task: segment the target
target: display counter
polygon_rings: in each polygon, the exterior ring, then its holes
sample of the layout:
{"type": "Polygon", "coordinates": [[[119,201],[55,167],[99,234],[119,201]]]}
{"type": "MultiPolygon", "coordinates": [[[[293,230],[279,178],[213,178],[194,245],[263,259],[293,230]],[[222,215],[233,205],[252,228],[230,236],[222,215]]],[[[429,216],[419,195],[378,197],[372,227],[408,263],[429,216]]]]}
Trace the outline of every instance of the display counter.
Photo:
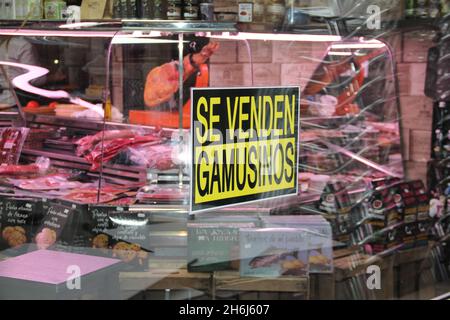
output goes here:
{"type": "MultiPolygon", "coordinates": [[[[4,135],[0,149],[4,159],[0,168],[0,206],[1,250],[7,250],[6,259],[27,254],[23,247],[32,244],[40,250],[60,251],[120,260],[120,296],[125,299],[135,295],[153,298],[276,298],[376,298],[376,294],[363,290],[368,266],[377,265],[383,270],[383,284],[393,284],[394,268],[412,261],[393,262],[407,255],[400,250],[428,248],[432,221],[428,214],[430,197],[422,181],[408,181],[404,175],[400,119],[394,55],[389,46],[379,40],[329,34],[327,28],[317,32],[261,33],[241,30],[235,24],[221,23],[124,20],[76,25],[37,22],[18,28],[13,23],[1,25],[0,37],[9,43],[6,60],[1,62],[15,91],[5,98],[20,109],[16,117],[22,123],[13,127],[1,113],[0,133],[4,135]],[[31,52],[36,62],[21,61],[14,48],[31,52]]],[[[384,299],[393,297],[393,287],[384,290],[384,299]]],[[[424,260],[414,253],[411,259],[424,260]]]]}

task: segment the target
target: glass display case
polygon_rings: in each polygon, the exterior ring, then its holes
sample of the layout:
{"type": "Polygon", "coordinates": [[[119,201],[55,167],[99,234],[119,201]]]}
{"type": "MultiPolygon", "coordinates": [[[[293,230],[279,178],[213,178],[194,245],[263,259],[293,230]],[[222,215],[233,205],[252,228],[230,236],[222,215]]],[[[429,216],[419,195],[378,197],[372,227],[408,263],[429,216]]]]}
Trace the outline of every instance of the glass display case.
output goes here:
{"type": "MultiPolygon", "coordinates": [[[[396,207],[386,194],[410,188],[422,194],[423,185],[402,185],[404,176],[394,56],[389,46],[380,40],[316,33],[270,33],[242,32],[230,23],[130,21],[123,20],[120,24],[113,22],[66,25],[38,23],[21,28],[4,26],[0,29],[2,108],[12,114],[16,111],[15,126],[0,130],[11,146],[2,146],[5,158],[0,169],[0,225],[2,234],[1,253],[8,261],[44,250],[112,260],[106,269],[116,277],[115,297],[128,298],[145,291],[152,298],[222,298],[245,297],[246,292],[269,292],[279,298],[294,297],[311,298],[310,282],[333,273],[333,250],[344,249],[365,257],[378,257],[397,249],[407,238],[401,231],[406,222],[403,215],[389,211],[396,207]],[[296,178],[293,194],[271,193],[232,205],[232,195],[198,213],[192,211],[193,166],[199,165],[193,157],[194,113],[194,92],[213,92],[224,95],[228,108],[233,108],[230,97],[241,89],[253,89],[254,97],[270,96],[273,89],[287,90],[298,86],[296,126],[290,138],[299,143],[291,165],[296,178]]],[[[239,119],[236,129],[248,128],[246,121],[257,126],[272,125],[261,112],[279,112],[268,104],[252,104],[249,96],[249,114],[236,104],[230,115],[239,119]]],[[[215,190],[212,183],[211,192],[221,198],[220,185],[215,190]]],[[[427,199],[411,206],[428,205],[427,199]]],[[[1,125],[7,114],[2,112],[1,125]]]]}

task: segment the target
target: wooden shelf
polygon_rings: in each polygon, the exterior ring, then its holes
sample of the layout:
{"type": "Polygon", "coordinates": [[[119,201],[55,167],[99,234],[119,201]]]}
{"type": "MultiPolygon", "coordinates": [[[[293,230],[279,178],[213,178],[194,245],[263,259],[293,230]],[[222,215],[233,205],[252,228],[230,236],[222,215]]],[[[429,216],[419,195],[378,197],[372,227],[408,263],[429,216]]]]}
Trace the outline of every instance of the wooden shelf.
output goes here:
{"type": "Polygon", "coordinates": [[[276,278],[272,278],[240,277],[239,272],[224,271],[219,272],[215,272],[213,276],[216,290],[239,291],[248,291],[271,292],[284,292],[307,293],[309,284],[308,277],[306,276],[284,276],[276,278]]]}
{"type": "Polygon", "coordinates": [[[183,269],[178,270],[154,270],[146,272],[121,272],[119,277],[122,290],[135,290],[139,291],[144,290],[163,290],[167,289],[176,290],[190,289],[205,290],[210,290],[211,284],[211,274],[205,273],[190,273],[183,269]]]}
{"type": "Polygon", "coordinates": [[[182,290],[191,289],[203,291],[214,298],[218,291],[253,292],[302,293],[308,298],[309,292],[309,277],[305,276],[285,276],[274,278],[240,277],[239,272],[227,271],[223,271],[208,273],[191,273],[184,269],[178,270],[154,270],[146,272],[121,272],[119,277],[121,285],[121,290],[132,291],[157,290],[182,290]]]}

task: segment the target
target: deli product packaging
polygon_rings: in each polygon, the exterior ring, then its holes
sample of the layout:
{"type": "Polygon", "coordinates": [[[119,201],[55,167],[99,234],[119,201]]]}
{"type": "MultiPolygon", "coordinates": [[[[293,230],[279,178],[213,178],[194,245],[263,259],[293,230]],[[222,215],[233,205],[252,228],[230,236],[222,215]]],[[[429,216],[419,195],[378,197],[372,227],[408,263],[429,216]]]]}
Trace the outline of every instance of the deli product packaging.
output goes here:
{"type": "Polygon", "coordinates": [[[31,242],[36,232],[36,224],[40,223],[42,208],[42,203],[40,199],[30,198],[23,198],[5,195],[0,197],[0,248],[1,250],[11,248],[18,248],[23,245],[31,242]]]}
{"type": "Polygon", "coordinates": [[[368,201],[368,211],[371,218],[369,222],[375,231],[397,224],[402,220],[403,207],[401,194],[398,185],[389,185],[385,187],[380,187],[375,190],[368,201]]]}
{"type": "Polygon", "coordinates": [[[108,212],[108,218],[110,221],[108,224],[109,229],[100,234],[109,236],[109,241],[108,245],[112,253],[112,257],[120,259],[126,263],[127,270],[132,270],[137,271],[148,270],[149,266],[149,259],[152,252],[150,240],[150,223],[148,214],[144,212],[123,210],[123,207],[119,207],[119,210],[108,212]]]}
{"type": "Polygon", "coordinates": [[[332,230],[329,222],[319,215],[300,215],[296,216],[276,216],[262,217],[263,225],[266,228],[293,228],[304,229],[309,233],[308,242],[308,253],[309,269],[310,273],[329,273],[333,272],[333,239],[332,230]]]}
{"type": "Polygon", "coordinates": [[[240,275],[243,277],[269,277],[292,276],[305,276],[309,274],[308,252],[309,234],[308,230],[291,228],[271,228],[267,229],[241,229],[240,234],[240,254],[241,258],[240,267],[240,275]]]}
{"type": "Polygon", "coordinates": [[[352,218],[352,211],[356,209],[347,190],[345,184],[339,181],[330,181],[326,186],[321,196],[318,204],[318,208],[330,223],[333,231],[333,239],[346,246],[350,245],[352,231],[355,226],[355,222],[352,218]]]}
{"type": "Polygon", "coordinates": [[[406,182],[399,184],[400,199],[401,205],[403,208],[403,221],[406,223],[412,223],[417,221],[417,214],[418,204],[416,196],[414,191],[410,183],[406,182]]]}
{"type": "Polygon", "coordinates": [[[401,244],[402,237],[401,235],[403,230],[402,225],[398,227],[387,228],[378,234],[371,240],[370,244],[372,251],[372,253],[376,254],[395,247],[401,244]]]}
{"type": "Polygon", "coordinates": [[[391,177],[382,177],[384,178],[375,179],[371,180],[372,189],[374,190],[378,190],[377,189],[389,186],[396,184],[401,181],[399,178],[391,177]]]}
{"type": "MultiPolygon", "coordinates": [[[[83,235],[79,232],[81,223],[79,221],[86,212],[87,207],[82,205],[61,200],[47,199],[43,199],[43,211],[44,215],[41,222],[38,227],[34,241],[39,249],[46,249],[51,248],[53,249],[64,248],[64,250],[74,250],[77,246],[81,247],[85,247],[85,242],[83,239],[83,235]]],[[[84,226],[87,229],[91,226],[84,226]]]]}
{"type": "Polygon", "coordinates": [[[253,228],[257,227],[258,223],[257,219],[242,217],[222,217],[215,219],[205,219],[198,222],[188,223],[187,227],[188,233],[188,271],[193,272],[206,272],[224,270],[239,270],[239,240],[241,228],[253,228]]]}
{"type": "Polygon", "coordinates": [[[414,247],[415,245],[415,237],[417,225],[415,222],[411,222],[413,223],[405,223],[401,229],[401,239],[402,245],[401,250],[410,249],[414,247]]]}
{"type": "Polygon", "coordinates": [[[417,247],[424,246],[428,246],[429,240],[428,242],[429,236],[429,232],[432,225],[432,221],[430,220],[420,220],[416,222],[416,225],[414,229],[415,235],[415,246],[417,247]]]}
{"type": "Polygon", "coordinates": [[[29,132],[29,128],[17,128],[10,127],[6,128],[0,128],[0,165],[14,165],[18,163],[23,146],[27,136],[29,132]]]}
{"type": "Polygon", "coordinates": [[[113,242],[112,236],[108,232],[116,227],[110,218],[109,213],[114,212],[128,211],[128,206],[115,206],[103,205],[99,205],[89,205],[88,209],[90,216],[92,220],[92,233],[89,239],[89,246],[102,255],[111,255],[111,245],[113,242]]]}

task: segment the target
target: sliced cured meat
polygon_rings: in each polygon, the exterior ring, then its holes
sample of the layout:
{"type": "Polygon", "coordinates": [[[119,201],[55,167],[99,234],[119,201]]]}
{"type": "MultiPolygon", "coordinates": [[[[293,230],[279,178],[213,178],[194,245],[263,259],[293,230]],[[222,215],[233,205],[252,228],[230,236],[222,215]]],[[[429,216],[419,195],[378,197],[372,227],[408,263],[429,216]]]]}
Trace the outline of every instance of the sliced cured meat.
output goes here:
{"type": "Polygon", "coordinates": [[[71,193],[62,198],[71,201],[83,203],[87,204],[102,203],[106,203],[111,201],[117,198],[117,195],[113,193],[103,192],[100,193],[100,198],[98,202],[98,190],[94,189],[90,190],[78,190],[71,193]]]}
{"type": "Polygon", "coordinates": [[[67,179],[71,176],[68,174],[57,174],[37,178],[29,179],[8,179],[9,182],[15,186],[21,189],[27,190],[42,191],[50,190],[67,189],[72,189],[81,188],[91,184],[82,183],[75,181],[70,181],[67,179]]]}
{"type": "Polygon", "coordinates": [[[98,133],[94,135],[87,136],[76,141],[77,148],[76,153],[79,156],[85,155],[85,154],[94,149],[95,146],[102,140],[107,141],[117,139],[123,139],[135,137],[135,133],[131,130],[109,130],[107,131],[98,132],[98,133]]]}
{"type": "Polygon", "coordinates": [[[122,138],[106,141],[103,143],[98,143],[95,147],[85,158],[91,165],[91,170],[95,171],[99,168],[102,162],[107,162],[113,158],[119,153],[128,147],[141,144],[152,142],[156,142],[161,141],[160,137],[156,135],[149,135],[145,136],[139,136],[131,138],[122,138]]]}

